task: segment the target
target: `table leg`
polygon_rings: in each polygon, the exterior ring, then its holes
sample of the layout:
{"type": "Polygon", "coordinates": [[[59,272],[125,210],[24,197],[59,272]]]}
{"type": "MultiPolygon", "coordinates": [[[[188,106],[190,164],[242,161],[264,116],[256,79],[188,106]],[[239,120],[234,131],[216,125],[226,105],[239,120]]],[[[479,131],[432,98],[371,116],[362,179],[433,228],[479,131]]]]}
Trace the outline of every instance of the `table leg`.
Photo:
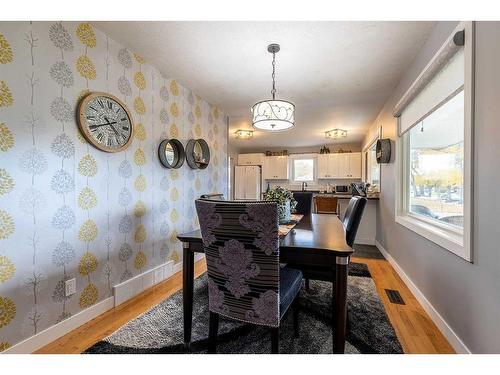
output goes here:
{"type": "Polygon", "coordinates": [[[189,243],[183,243],[183,307],[184,329],[184,342],[187,349],[190,348],[192,328],[193,295],[194,264],[194,253],[190,250],[189,243]]]}
{"type": "Polygon", "coordinates": [[[333,338],[333,353],[344,353],[345,347],[346,331],[347,309],[347,283],[349,260],[350,257],[336,257],[336,276],[333,297],[333,319],[334,319],[332,327],[334,327],[333,338]]]}

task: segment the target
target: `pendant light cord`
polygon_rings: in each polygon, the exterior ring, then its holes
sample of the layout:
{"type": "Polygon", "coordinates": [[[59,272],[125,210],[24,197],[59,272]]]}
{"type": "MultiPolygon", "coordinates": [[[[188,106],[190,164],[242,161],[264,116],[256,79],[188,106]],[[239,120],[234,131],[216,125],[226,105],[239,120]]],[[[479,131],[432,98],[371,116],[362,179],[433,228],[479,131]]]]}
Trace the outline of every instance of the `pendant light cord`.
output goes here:
{"type": "Polygon", "coordinates": [[[275,76],[275,52],[273,52],[272,70],[272,88],[271,92],[273,100],[275,100],[276,89],[275,76]]]}

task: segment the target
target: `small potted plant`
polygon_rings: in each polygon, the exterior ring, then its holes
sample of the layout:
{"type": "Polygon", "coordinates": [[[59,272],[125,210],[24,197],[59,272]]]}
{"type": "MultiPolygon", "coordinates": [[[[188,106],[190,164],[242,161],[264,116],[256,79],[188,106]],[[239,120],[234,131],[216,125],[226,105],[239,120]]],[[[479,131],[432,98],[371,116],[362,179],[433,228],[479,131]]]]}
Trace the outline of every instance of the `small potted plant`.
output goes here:
{"type": "Polygon", "coordinates": [[[280,186],[277,186],[264,193],[264,200],[269,201],[276,201],[278,205],[278,209],[279,223],[282,224],[290,222],[291,218],[291,212],[295,212],[297,202],[294,198],[292,193],[288,190],[280,186]]]}

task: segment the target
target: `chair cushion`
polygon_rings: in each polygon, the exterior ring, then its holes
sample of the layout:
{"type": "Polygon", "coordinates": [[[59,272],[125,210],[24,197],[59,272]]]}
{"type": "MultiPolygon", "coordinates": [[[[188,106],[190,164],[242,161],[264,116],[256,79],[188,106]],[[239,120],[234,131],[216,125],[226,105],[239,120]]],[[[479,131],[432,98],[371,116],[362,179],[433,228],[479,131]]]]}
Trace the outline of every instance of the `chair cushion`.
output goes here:
{"type": "Polygon", "coordinates": [[[302,276],[302,271],[286,267],[285,267],[280,269],[280,319],[282,318],[292,303],[299,292],[301,288],[303,276],[302,276]]]}

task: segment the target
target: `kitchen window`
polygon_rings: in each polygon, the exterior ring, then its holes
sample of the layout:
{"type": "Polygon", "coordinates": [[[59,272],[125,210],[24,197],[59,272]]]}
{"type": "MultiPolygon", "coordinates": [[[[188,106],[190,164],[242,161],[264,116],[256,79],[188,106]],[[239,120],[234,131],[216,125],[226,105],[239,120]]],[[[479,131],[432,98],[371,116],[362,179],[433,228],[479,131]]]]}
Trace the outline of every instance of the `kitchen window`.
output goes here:
{"type": "Polygon", "coordinates": [[[300,182],[298,183],[307,182],[312,182],[316,180],[315,162],[315,158],[311,157],[306,158],[292,158],[292,177],[294,182],[300,182]]]}
{"type": "Polygon", "coordinates": [[[459,25],[396,106],[395,115],[398,119],[396,209],[396,222],[469,261],[472,260],[471,250],[472,232],[472,158],[473,48],[473,23],[469,22],[459,25]]]}

